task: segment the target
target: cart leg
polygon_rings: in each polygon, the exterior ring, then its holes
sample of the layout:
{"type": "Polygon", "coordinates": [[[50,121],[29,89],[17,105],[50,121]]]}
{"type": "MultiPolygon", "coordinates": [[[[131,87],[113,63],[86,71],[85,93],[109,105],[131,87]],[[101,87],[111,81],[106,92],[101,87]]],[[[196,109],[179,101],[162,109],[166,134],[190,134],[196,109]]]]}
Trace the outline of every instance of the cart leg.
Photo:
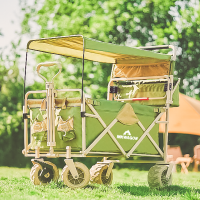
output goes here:
{"type": "Polygon", "coordinates": [[[75,180],[76,179],[80,176],[79,175],[75,166],[75,163],[74,165],[73,159],[66,159],[64,160],[69,169],[69,170],[75,180]]]}

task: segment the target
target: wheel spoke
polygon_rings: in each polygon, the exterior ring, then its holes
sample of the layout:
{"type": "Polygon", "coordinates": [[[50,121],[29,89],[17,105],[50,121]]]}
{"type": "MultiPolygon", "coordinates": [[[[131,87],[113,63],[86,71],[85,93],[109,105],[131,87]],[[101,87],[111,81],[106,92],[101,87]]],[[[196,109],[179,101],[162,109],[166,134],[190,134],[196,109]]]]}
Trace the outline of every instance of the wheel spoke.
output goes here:
{"type": "Polygon", "coordinates": [[[83,181],[78,181],[81,179],[77,179],[78,184],[79,184],[83,181]]]}
{"type": "Polygon", "coordinates": [[[73,180],[74,180],[73,176],[72,178],[67,179],[71,182],[73,180]]]}
{"type": "Polygon", "coordinates": [[[85,173],[83,172],[82,170],[80,174],[79,172],[79,176],[85,173]]]}

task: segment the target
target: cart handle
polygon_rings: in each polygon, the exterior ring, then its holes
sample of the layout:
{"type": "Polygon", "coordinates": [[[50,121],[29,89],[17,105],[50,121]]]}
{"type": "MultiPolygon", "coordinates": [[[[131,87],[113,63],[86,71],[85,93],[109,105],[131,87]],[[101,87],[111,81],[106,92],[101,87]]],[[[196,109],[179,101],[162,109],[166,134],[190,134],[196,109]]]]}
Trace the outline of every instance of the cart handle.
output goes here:
{"type": "Polygon", "coordinates": [[[173,50],[173,54],[171,58],[171,59],[175,61],[176,59],[176,50],[174,45],[159,45],[157,46],[150,46],[142,47],[138,47],[139,49],[148,50],[162,49],[166,49],[171,48],[173,50]]]}
{"type": "Polygon", "coordinates": [[[61,73],[62,67],[60,62],[47,62],[43,63],[40,63],[38,64],[36,70],[37,68],[36,72],[37,71],[39,77],[40,77],[46,82],[48,82],[47,78],[45,78],[45,77],[41,75],[39,71],[42,66],[47,67],[48,67],[52,66],[57,65],[59,69],[58,73],[52,78],[51,82],[53,82],[54,79],[61,73]]]}

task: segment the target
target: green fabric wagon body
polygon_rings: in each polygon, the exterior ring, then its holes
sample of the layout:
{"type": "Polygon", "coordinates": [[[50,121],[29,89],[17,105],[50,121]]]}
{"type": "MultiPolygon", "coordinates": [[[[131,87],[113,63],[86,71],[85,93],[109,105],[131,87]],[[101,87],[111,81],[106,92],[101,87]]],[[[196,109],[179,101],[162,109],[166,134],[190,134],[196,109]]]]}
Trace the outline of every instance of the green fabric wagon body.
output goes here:
{"type": "MultiPolygon", "coordinates": [[[[71,146],[73,152],[77,152],[81,151],[82,147],[82,121],[80,111],[80,106],[66,106],[66,109],[57,108],[55,112],[56,114],[55,133],[56,131],[56,145],[54,149],[56,151],[66,151],[66,146],[71,146]],[[57,130],[58,128],[58,119],[61,117],[63,121],[67,121],[68,119],[73,118],[73,126],[74,138],[67,141],[65,137],[63,137],[65,133],[57,130]]],[[[137,123],[130,125],[124,124],[118,121],[110,130],[123,148],[127,152],[129,151],[142,135],[144,131],[140,127],[137,123]]],[[[122,102],[111,101],[103,100],[97,100],[98,104],[93,106],[107,126],[116,118],[121,110],[122,110],[126,103],[122,102]]],[[[130,104],[133,109],[136,116],[146,129],[153,122],[158,113],[154,111],[157,110],[155,107],[131,103],[130,104]]],[[[89,147],[99,134],[101,134],[104,129],[98,119],[90,117],[86,117],[86,148],[89,147]]],[[[94,147],[90,152],[109,152],[120,153],[120,151],[107,133],[94,147]]],[[[33,133],[32,130],[31,137],[31,149],[35,149],[35,146],[39,146],[41,152],[46,151],[50,148],[47,145],[47,132],[45,131],[33,133]]],[[[151,143],[148,138],[144,138],[144,139],[134,152],[134,153],[138,153],[157,154],[157,150],[155,148],[151,143]]],[[[38,123],[39,122],[45,121],[46,111],[43,111],[39,108],[31,108],[31,125],[32,127],[34,122],[37,118],[38,123]]],[[[158,131],[159,127],[157,123],[149,133],[158,145],[159,140],[159,136],[158,131]]],[[[86,113],[93,114],[89,107],[86,104],[86,113]]],[[[70,132],[65,135],[71,134],[70,132]]]]}
{"type": "MultiPolygon", "coordinates": [[[[175,52],[173,47],[169,45],[165,46],[158,46],[159,49],[173,48],[173,55],[167,54],[163,54],[150,51],[144,47],[138,48],[134,48],[102,42],[87,38],[79,35],[32,40],[27,43],[27,51],[31,50],[48,53],[100,62],[113,64],[111,75],[111,82],[122,80],[140,80],[148,80],[153,79],[170,77],[173,73],[175,65],[175,52]]],[[[92,105],[107,126],[117,117],[126,104],[130,105],[137,118],[142,124],[143,128],[137,123],[129,125],[118,120],[110,130],[115,138],[126,152],[129,152],[143,134],[145,129],[149,127],[158,115],[157,111],[166,109],[166,99],[151,101],[139,101],[135,102],[129,101],[122,102],[118,101],[98,100],[99,104],[92,105]]],[[[66,146],[71,146],[73,152],[80,152],[82,149],[82,128],[83,128],[80,105],[70,106],[66,104],[66,107],[57,107],[55,111],[55,135],[56,145],[53,149],[58,152],[66,152],[66,146]],[[66,126],[69,130],[64,132],[58,128],[60,120],[66,122],[66,126]],[[73,126],[69,125],[73,122],[73,126]]],[[[40,107],[31,108],[31,141],[30,148],[34,150],[36,146],[39,146],[41,152],[48,151],[47,140],[46,121],[46,111],[41,111],[40,107]],[[37,122],[40,129],[34,130],[33,126],[37,127],[37,122]]],[[[86,148],[88,148],[103,131],[105,129],[98,119],[88,116],[86,119],[86,148]]],[[[121,152],[107,133],[103,137],[89,152],[102,152],[119,153],[121,152]]],[[[163,84],[146,87],[144,83],[137,92],[134,97],[162,97],[166,94],[163,84]]],[[[158,154],[157,150],[149,139],[145,136],[141,143],[133,152],[137,154],[158,154]]],[[[155,123],[149,133],[154,141],[159,147],[159,133],[158,135],[159,124],[155,123]]],[[[177,89],[173,96],[174,106],[178,106],[177,89]]],[[[131,92],[121,89],[120,94],[126,98],[126,93],[131,92]]],[[[86,103],[86,110],[82,110],[93,115],[93,113],[86,103]]],[[[111,94],[108,90],[108,99],[111,100],[115,94],[111,94]]],[[[83,73],[84,71],[84,61],[83,63],[83,73]]],[[[82,83],[82,93],[84,87],[82,83]]],[[[81,152],[84,157],[84,152],[81,152]]],[[[171,91],[168,92],[172,95],[171,91]]]]}

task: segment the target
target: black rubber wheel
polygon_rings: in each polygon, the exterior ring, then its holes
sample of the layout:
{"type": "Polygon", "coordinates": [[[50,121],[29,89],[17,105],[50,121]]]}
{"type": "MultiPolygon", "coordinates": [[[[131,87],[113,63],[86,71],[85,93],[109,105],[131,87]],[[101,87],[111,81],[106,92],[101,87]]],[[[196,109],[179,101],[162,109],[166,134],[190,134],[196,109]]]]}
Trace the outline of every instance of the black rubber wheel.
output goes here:
{"type": "Polygon", "coordinates": [[[46,168],[41,168],[43,167],[39,164],[38,163],[34,165],[31,169],[30,176],[30,178],[34,185],[45,185],[49,183],[51,181],[57,181],[59,177],[59,171],[56,166],[52,163],[47,161],[44,162],[52,166],[53,168],[54,169],[46,168]]]}
{"type": "Polygon", "coordinates": [[[152,188],[161,188],[169,186],[172,184],[172,174],[170,174],[169,178],[166,178],[167,171],[168,169],[168,165],[156,165],[152,167],[151,167],[148,174],[148,183],[151,189],[152,188]]]}

